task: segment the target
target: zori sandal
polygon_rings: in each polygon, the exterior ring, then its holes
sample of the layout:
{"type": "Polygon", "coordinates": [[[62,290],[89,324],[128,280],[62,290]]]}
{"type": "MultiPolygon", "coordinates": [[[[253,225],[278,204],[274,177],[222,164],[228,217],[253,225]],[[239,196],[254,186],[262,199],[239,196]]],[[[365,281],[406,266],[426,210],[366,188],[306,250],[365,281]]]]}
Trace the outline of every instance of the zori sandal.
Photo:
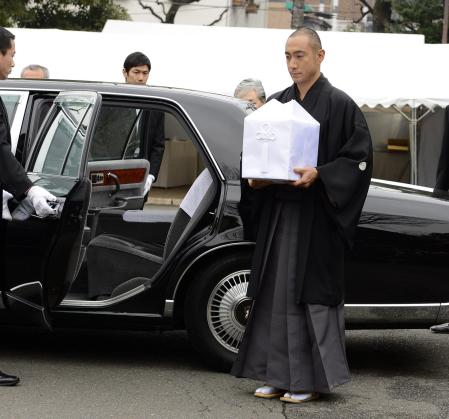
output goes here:
{"type": "Polygon", "coordinates": [[[254,396],[268,399],[281,397],[284,392],[284,390],[275,387],[269,386],[262,386],[264,387],[257,388],[255,391],[254,396]]]}
{"type": "Polygon", "coordinates": [[[281,397],[280,398],[281,401],[292,403],[302,403],[314,400],[318,398],[319,398],[319,393],[314,392],[312,393],[295,393],[287,392],[281,397]]]}

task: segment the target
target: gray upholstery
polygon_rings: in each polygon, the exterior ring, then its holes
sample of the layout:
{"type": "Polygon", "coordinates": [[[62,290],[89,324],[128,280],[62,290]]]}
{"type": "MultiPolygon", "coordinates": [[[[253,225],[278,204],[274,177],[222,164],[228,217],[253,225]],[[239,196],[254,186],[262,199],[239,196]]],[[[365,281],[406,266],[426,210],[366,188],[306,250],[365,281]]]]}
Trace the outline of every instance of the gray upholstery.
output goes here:
{"type": "Polygon", "coordinates": [[[144,277],[135,277],[137,278],[133,278],[118,286],[114,289],[111,295],[111,298],[124,293],[141,285],[147,285],[149,280],[148,278],[144,277]]]}
{"type": "MultiPolygon", "coordinates": [[[[155,255],[150,245],[126,238],[104,234],[96,237],[89,245],[87,258],[88,264],[88,286],[90,299],[99,295],[118,295],[131,289],[145,282],[142,278],[146,278],[147,285],[151,284],[152,278],[166,260],[170,257],[171,253],[183,243],[194,231],[213,201],[216,193],[216,185],[212,182],[198,203],[191,218],[183,209],[179,208],[168,232],[162,255],[155,255]]],[[[194,182],[191,189],[197,187],[194,182]]]]}
{"type": "Polygon", "coordinates": [[[145,276],[151,277],[159,268],[163,261],[162,257],[154,254],[154,247],[135,241],[130,241],[118,236],[107,235],[106,234],[98,236],[92,240],[87,249],[88,283],[88,293],[89,299],[103,295],[110,295],[115,287],[124,282],[124,279],[145,276]]]}

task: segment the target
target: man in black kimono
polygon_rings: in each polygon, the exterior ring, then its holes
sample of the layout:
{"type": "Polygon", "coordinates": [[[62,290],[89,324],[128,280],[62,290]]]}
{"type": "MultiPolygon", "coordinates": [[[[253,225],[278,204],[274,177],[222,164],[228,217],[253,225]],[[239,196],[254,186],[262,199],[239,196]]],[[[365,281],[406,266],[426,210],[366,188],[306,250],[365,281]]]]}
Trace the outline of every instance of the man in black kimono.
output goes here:
{"type": "MultiPolygon", "coordinates": [[[[3,191],[4,189],[18,200],[29,197],[38,215],[44,216],[54,214],[55,210],[50,207],[47,202],[56,200],[56,198],[44,189],[38,186],[33,186],[24,169],[12,153],[11,146],[10,130],[7,111],[0,97],[0,202],[2,209],[2,214],[0,218],[0,280],[2,280],[3,260],[3,232],[5,227],[3,218],[6,211],[9,215],[9,211],[3,210],[3,191]]],[[[14,65],[15,46],[14,35],[4,28],[0,27],[0,79],[3,80],[7,78],[11,71],[14,65]]],[[[7,386],[16,385],[19,381],[18,377],[5,374],[0,371],[0,386],[7,386]]]]}
{"type": "Polygon", "coordinates": [[[250,184],[257,192],[256,204],[259,211],[256,245],[248,294],[254,300],[246,331],[232,372],[235,376],[252,378],[264,382],[264,386],[256,390],[255,395],[264,398],[281,397],[283,401],[299,403],[313,399],[350,380],[346,358],[344,339],[344,250],[352,245],[357,223],[368,191],[372,170],[372,143],[366,122],[358,106],[343,92],[333,87],[319,71],[325,54],[317,33],[306,27],[294,32],[287,40],[285,52],[288,70],[294,85],[270,97],[284,103],[294,99],[320,123],[320,131],[317,167],[296,168],[295,172],[301,175],[299,180],[283,184],[276,184],[263,180],[250,180],[250,184]]]}
{"type": "MultiPolygon", "coordinates": [[[[449,187],[449,106],[445,108],[444,121],[444,130],[441,149],[438,167],[436,177],[436,183],[434,189],[434,195],[437,196],[448,197],[449,187]]],[[[430,328],[431,331],[435,333],[449,333],[449,323],[442,323],[444,324],[435,325],[430,328]]]]}

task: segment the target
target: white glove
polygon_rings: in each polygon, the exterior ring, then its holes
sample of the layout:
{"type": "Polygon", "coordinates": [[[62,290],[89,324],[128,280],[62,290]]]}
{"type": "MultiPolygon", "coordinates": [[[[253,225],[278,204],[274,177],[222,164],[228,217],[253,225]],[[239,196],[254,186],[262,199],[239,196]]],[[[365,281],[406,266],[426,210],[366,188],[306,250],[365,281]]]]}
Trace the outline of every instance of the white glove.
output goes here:
{"type": "Polygon", "coordinates": [[[2,204],[3,202],[2,214],[2,218],[5,220],[12,220],[12,219],[8,206],[8,200],[12,198],[13,196],[9,193],[7,191],[3,191],[2,204]]]}
{"type": "Polygon", "coordinates": [[[43,188],[38,186],[33,186],[28,190],[27,197],[30,198],[32,204],[35,210],[36,214],[40,217],[46,217],[50,215],[55,215],[57,212],[57,210],[52,208],[48,205],[47,201],[52,202],[56,201],[58,199],[56,197],[43,188]]]}
{"type": "Polygon", "coordinates": [[[144,196],[148,194],[151,188],[153,181],[154,183],[155,177],[153,175],[149,174],[146,181],[144,189],[144,196]]]}

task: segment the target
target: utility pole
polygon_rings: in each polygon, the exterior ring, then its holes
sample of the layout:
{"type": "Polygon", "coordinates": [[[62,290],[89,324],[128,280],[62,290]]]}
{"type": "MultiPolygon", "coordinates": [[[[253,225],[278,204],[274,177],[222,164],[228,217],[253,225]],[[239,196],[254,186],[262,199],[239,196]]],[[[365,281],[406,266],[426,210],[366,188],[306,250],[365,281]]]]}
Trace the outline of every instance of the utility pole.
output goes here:
{"type": "Polygon", "coordinates": [[[304,26],[304,0],[293,0],[292,11],[291,29],[297,29],[303,26],[304,26]]]}
{"type": "Polygon", "coordinates": [[[442,42],[443,44],[447,44],[448,42],[448,33],[449,13],[449,0],[445,0],[444,5],[444,10],[443,25],[442,42]]]}

